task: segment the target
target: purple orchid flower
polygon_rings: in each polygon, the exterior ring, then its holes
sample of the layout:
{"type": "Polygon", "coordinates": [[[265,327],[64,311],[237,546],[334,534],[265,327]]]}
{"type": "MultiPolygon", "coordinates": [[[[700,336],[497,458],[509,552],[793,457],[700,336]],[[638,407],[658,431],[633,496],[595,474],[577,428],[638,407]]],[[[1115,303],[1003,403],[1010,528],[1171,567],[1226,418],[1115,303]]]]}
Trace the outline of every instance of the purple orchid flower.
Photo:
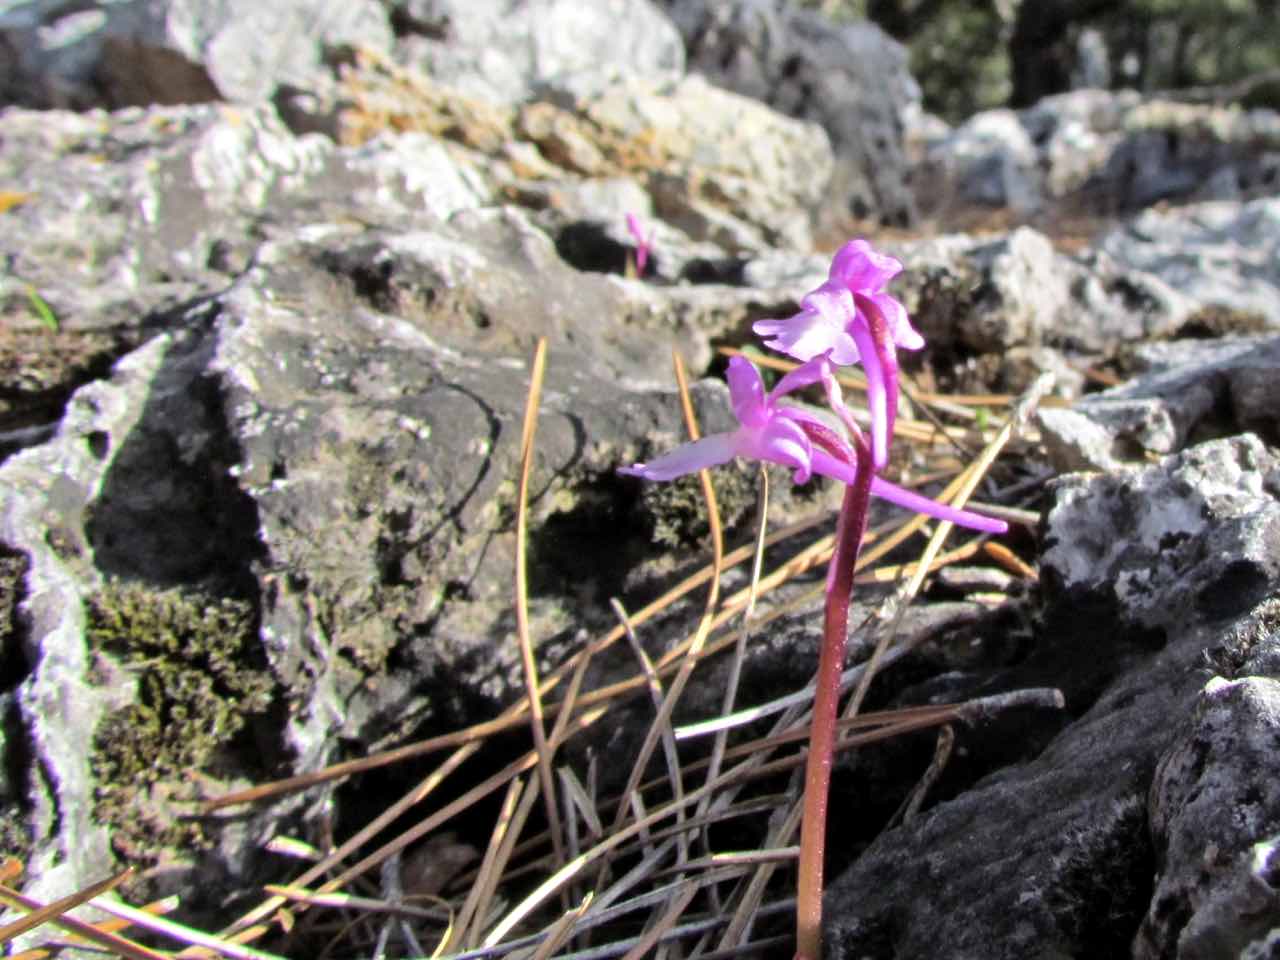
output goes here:
{"type": "Polygon", "coordinates": [[[844,245],[834,256],[827,281],[801,299],[801,311],[791,318],[759,321],[752,326],[755,333],[771,338],[765,345],[805,362],[825,355],[835,365],[850,365],[861,362],[867,375],[871,431],[872,460],[877,471],[887,466],[889,444],[892,440],[898,397],[896,348],[921,349],[925,341],[911,325],[905,306],[884,290],[885,285],[903,269],[900,260],[875,252],[866,240],[856,239],[844,245]]]}
{"type": "Polygon", "coordinates": [[[636,241],[635,260],[637,277],[642,277],[653,245],[654,235],[653,227],[646,234],[639,218],[635,213],[629,212],[625,216],[627,228],[636,241]]]}
{"type": "MultiPolygon", "coordinates": [[[[739,457],[777,463],[792,469],[795,482],[804,483],[815,473],[853,484],[858,464],[852,447],[818,416],[800,407],[778,405],[778,399],[790,392],[815,383],[823,383],[834,406],[839,402],[838,390],[824,354],[787,373],[767,394],[758,370],[742,356],[730,358],[727,376],[733,410],[741,426],[733,432],[714,434],[681,446],[651,461],[619,469],[619,473],[664,482],[739,457]]],[[[973,529],[998,534],[1008,530],[1004,522],[942,504],[874,476],[870,493],[907,509],[973,529]]]]}

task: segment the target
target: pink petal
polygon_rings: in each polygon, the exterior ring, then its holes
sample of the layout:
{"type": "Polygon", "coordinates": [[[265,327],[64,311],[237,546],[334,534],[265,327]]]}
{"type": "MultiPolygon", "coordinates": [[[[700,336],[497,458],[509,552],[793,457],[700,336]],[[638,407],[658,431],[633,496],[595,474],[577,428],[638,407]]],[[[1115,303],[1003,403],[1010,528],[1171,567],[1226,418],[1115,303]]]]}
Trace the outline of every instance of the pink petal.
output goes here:
{"type": "Polygon", "coordinates": [[[728,462],[735,456],[736,446],[733,434],[713,434],[699,440],[684,444],[648,463],[639,463],[629,467],[619,468],[618,472],[625,475],[636,476],[655,481],[666,481],[728,462]]]}
{"type": "Polygon", "coordinates": [[[834,256],[829,275],[830,281],[838,281],[854,292],[868,293],[881,291],[885,285],[902,270],[902,263],[895,258],[875,252],[865,239],[856,239],[845,244],[834,256]]]}
{"type": "Polygon", "coordinates": [[[1003,521],[946,505],[888,482],[879,477],[874,477],[872,481],[872,493],[906,509],[958,525],[988,533],[1002,534],[1008,531],[1008,525],[1003,521]]]}
{"type": "MultiPolygon", "coordinates": [[[[986,533],[999,534],[1007,532],[1008,527],[1005,522],[946,505],[891,483],[878,476],[873,476],[871,490],[872,494],[911,511],[986,533]]],[[[851,464],[842,462],[819,448],[814,448],[811,459],[813,472],[847,483],[853,483],[856,468],[851,464]]]]}
{"type": "Polygon", "coordinates": [[[766,346],[802,361],[808,361],[830,351],[834,361],[846,365],[857,361],[856,348],[841,325],[834,324],[817,309],[807,309],[786,320],[766,320],[755,322],[752,330],[759,335],[774,338],[766,341],[766,346]]]}
{"type": "Polygon", "coordinates": [[[908,314],[903,304],[893,297],[885,293],[866,294],[866,298],[879,308],[885,319],[891,339],[899,347],[911,350],[921,349],[926,343],[920,333],[911,325],[908,314]]]}
{"type": "Polygon", "coordinates": [[[769,422],[770,412],[767,405],[763,382],[755,366],[743,357],[734,355],[729,361],[726,377],[729,387],[732,406],[736,417],[742,425],[755,428],[762,428],[769,422]]]}
{"type": "Polygon", "coordinates": [[[867,399],[871,425],[871,440],[872,460],[876,471],[882,470],[888,464],[889,424],[888,399],[884,374],[871,332],[863,322],[853,325],[852,333],[863,357],[863,366],[867,381],[867,399]]]}
{"type": "Polygon", "coordinates": [[[765,428],[749,437],[743,437],[744,442],[738,454],[749,458],[769,461],[793,468],[795,483],[806,483],[810,476],[812,448],[809,440],[800,426],[786,418],[776,416],[765,428]]]}

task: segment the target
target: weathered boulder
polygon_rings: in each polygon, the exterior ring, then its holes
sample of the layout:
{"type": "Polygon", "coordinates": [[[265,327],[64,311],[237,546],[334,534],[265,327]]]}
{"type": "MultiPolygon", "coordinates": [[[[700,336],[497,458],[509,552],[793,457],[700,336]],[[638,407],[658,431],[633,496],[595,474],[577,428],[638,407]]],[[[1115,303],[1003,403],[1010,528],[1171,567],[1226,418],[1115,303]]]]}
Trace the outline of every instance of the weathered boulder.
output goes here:
{"type": "Polygon", "coordinates": [[[954,130],[938,136],[924,148],[924,161],[912,180],[919,185],[922,208],[945,215],[951,207],[970,205],[1009,207],[1021,213],[1073,214],[1085,211],[1100,215],[1134,212],[1159,201],[1236,200],[1273,193],[1280,166],[1280,117],[1274,111],[1190,104],[1144,97],[1134,91],[1089,90],[1054,95],[1018,112],[1002,109],[978,113],[954,130]]]}
{"type": "MultiPolygon", "coordinates": [[[[655,550],[647,535],[690,523],[688,502],[643,500],[638,483],[616,479],[613,469],[676,443],[683,433],[670,385],[670,349],[677,344],[699,374],[711,363],[710,340],[746,327],[763,302],[780,312],[796,292],[744,287],[657,286],[569,266],[554,235],[526,210],[496,203],[474,153],[421,132],[344,148],[319,135],[293,136],[269,110],[208,105],[91,115],[11,110],[0,116],[5,164],[23,197],[5,211],[6,304],[26,304],[28,284],[54,309],[58,331],[46,330],[30,305],[13,313],[23,335],[98,351],[62,390],[93,380],[50,411],[0,469],[4,556],[19,559],[3,583],[24,627],[5,644],[25,643],[25,667],[5,676],[5,744],[51,773],[4,785],[0,827],[35,837],[27,858],[36,892],[61,892],[102,876],[112,851],[137,863],[162,863],[149,892],[183,891],[192,911],[258,877],[261,844],[309,809],[290,801],[177,836],[164,826],[194,811],[204,789],[302,771],[414,729],[486,717],[521,686],[510,612],[515,473],[529,359],[539,336],[550,341],[530,521],[532,615],[545,663],[553,663],[655,550]],[[158,722],[167,712],[228,718],[209,741],[174,743],[187,728],[158,722]],[[129,645],[157,631],[182,648],[219,650],[194,663],[129,645]],[[173,701],[149,669],[180,674],[173,701]],[[113,774],[138,785],[125,795],[106,782],[113,774]],[[205,787],[175,771],[200,769],[205,787]],[[139,750],[156,758],[138,773],[139,750]],[[243,703],[233,723],[227,698],[243,703]],[[60,697],[74,713],[46,707],[60,697]],[[247,672],[226,675],[229,658],[247,672]],[[601,540],[601,522],[620,539],[601,540]],[[258,709],[266,689],[276,705],[258,709]]],[[[692,391],[706,430],[725,428],[729,415],[722,384],[692,391]]],[[[30,398],[13,397],[13,417],[31,416],[30,398]]]]}
{"type": "Polygon", "coordinates": [[[1085,397],[1069,408],[1042,408],[1037,415],[1048,456],[1057,470],[1112,470],[1126,463],[1176,452],[1191,440],[1254,431],[1272,444],[1280,444],[1280,386],[1274,374],[1280,361],[1280,336],[1257,337],[1232,337],[1217,341],[1184,340],[1139,346],[1130,353],[1133,378],[1123,385],[1085,397]]]}
{"type": "Polygon", "coordinates": [[[871,22],[836,25],[815,13],[781,0],[737,0],[728,4],[711,0],[665,0],[664,6],[686,41],[688,69],[705,74],[712,82],[761,101],[790,116],[821,124],[829,136],[837,159],[823,211],[827,224],[839,224],[850,216],[899,225],[915,221],[915,203],[906,182],[903,113],[920,101],[919,89],[908,70],[906,51],[871,22]]]}
{"type": "MultiPolygon", "coordinates": [[[[1225,202],[1198,204],[1179,209],[1145,211],[1098,240],[1097,248],[1118,263],[1159,277],[1164,283],[1208,307],[1239,315],[1253,314],[1253,330],[1280,330],[1280,199],[1262,198],[1243,203],[1225,202]]],[[[1249,318],[1240,315],[1234,332],[1249,332],[1239,324],[1249,318]]]]}
{"type": "Polygon", "coordinates": [[[1280,605],[1274,600],[1260,609],[1252,630],[1235,637],[1240,647],[1231,651],[1233,680],[1215,676],[1202,690],[1194,711],[1158,766],[1149,801],[1152,836],[1161,865],[1150,909],[1135,944],[1135,958],[1164,957],[1194,958],[1266,956],[1274,946],[1275,917],[1280,909],[1275,860],[1280,811],[1275,779],[1269,775],[1279,731],[1280,693],[1275,676],[1275,639],[1280,605]]]}
{"type": "Polygon", "coordinates": [[[418,68],[438,82],[474,97],[502,103],[516,103],[533,99],[540,89],[578,75],[634,74],[655,80],[679,76],[684,72],[684,44],[672,24],[649,0],[605,0],[588,4],[567,0],[534,0],[514,5],[500,0],[394,0],[391,16],[397,28],[396,60],[418,68]]]}
{"type": "Polygon", "coordinates": [[[643,186],[651,198],[643,204],[696,241],[711,241],[730,251],[761,250],[777,245],[806,249],[810,244],[810,221],[822,202],[832,167],[831,147],[820,127],[789,118],[754,101],[717,88],[694,76],[667,82],[634,75],[547,88],[543,98],[513,107],[481,100],[384,61],[362,57],[345,76],[343,101],[334,107],[333,134],[343,143],[357,143],[387,130],[427,132],[479,152],[495,191],[533,208],[581,207],[580,192],[593,184],[631,178],[643,186]]]}
{"type": "Polygon", "coordinates": [[[906,243],[897,248],[906,268],[894,287],[933,350],[983,358],[989,381],[1011,391],[1025,388],[1042,369],[1061,373],[1056,390],[1070,397],[1081,389],[1079,375],[1068,371],[1063,355],[1113,355],[1126,343],[1168,335],[1179,328],[1197,305],[1154,276],[1121,266],[1105,256],[1087,254],[1077,257],[1058,252],[1046,236],[1026,226],[1002,236],[987,238],[958,234],[906,243]]]}
{"type": "Polygon", "coordinates": [[[0,101],[42,108],[58,107],[78,109],[201,102],[219,99],[251,103],[271,98],[281,88],[307,89],[332,83],[332,70],[325,56],[338,48],[354,46],[390,51],[393,35],[385,8],[374,0],[289,0],[268,4],[237,0],[212,5],[195,0],[128,0],[111,3],[68,4],[41,0],[0,4],[0,51],[7,52],[0,77],[0,101]]]}
{"type": "MultiPolygon", "coordinates": [[[[1249,869],[1249,850],[1275,836],[1275,802],[1259,798],[1256,814],[1214,832],[1224,845],[1215,862],[1236,865],[1199,884],[1188,879],[1201,869],[1205,836],[1190,824],[1223,814],[1222,804],[1208,800],[1195,811],[1182,801],[1195,777],[1221,778],[1221,802],[1245,796],[1262,770],[1229,753],[1209,773],[1187,768],[1185,723],[1192,723],[1212,668],[1232,679],[1246,662],[1268,675],[1276,668],[1274,596],[1280,584],[1280,462],[1256,437],[1247,435],[1202,444],[1150,466],[1102,475],[1077,474],[1058,480],[1046,520],[1042,575],[1047,604],[1037,644],[1022,663],[988,678],[987,690],[1002,690],[1042,682],[1063,688],[1073,723],[1027,746],[1033,754],[985,778],[967,791],[880,835],[828,891],[826,942],[835,959],[884,954],[945,957],[1112,956],[1127,954],[1145,915],[1152,910],[1155,955],[1168,956],[1182,928],[1212,930],[1199,943],[1243,944],[1264,934],[1247,915],[1228,920],[1211,903],[1251,904],[1232,893],[1249,869]],[[1148,823],[1148,793],[1157,811],[1148,823]]],[[[1232,712],[1237,734],[1248,744],[1271,742],[1269,711],[1244,707],[1232,712]]],[[[1204,696],[1213,704],[1224,698],[1212,685],[1204,696]]],[[[1222,956],[1209,949],[1178,956],[1222,956]]]]}

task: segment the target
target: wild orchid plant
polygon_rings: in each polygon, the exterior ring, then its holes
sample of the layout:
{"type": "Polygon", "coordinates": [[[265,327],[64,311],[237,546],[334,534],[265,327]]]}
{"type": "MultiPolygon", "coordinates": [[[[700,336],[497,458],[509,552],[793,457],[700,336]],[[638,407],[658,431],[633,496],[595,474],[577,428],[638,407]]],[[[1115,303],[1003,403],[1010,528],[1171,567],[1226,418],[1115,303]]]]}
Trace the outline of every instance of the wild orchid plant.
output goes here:
{"type": "Polygon", "coordinates": [[[642,278],[653,246],[654,238],[654,231],[653,227],[646,233],[638,216],[632,212],[628,212],[625,216],[627,228],[636,242],[634,256],[635,274],[637,278],[642,278]]]}
{"type": "Polygon", "coordinates": [[[848,242],[834,256],[827,281],[802,298],[800,312],[787,319],[757,321],[752,330],[769,338],[765,344],[802,362],[767,392],[757,368],[739,355],[730,360],[727,378],[738,429],[690,442],[652,461],[621,469],[621,473],[663,482],[740,457],[780,464],[792,469],[795,483],[804,483],[815,473],[847,484],[826,584],[823,642],[817,674],[802,816],[797,901],[797,960],[820,960],[826,811],[836,734],[836,713],[847,638],[847,620],[857,556],[866,527],[871,495],[913,511],[987,533],[1004,533],[1004,522],[945,505],[896,486],[878,475],[888,463],[898,401],[897,348],[918,349],[925,345],[902,304],[883,288],[903,267],[897,259],[875,252],[864,239],[848,242]],[[870,424],[869,444],[843,401],[834,368],[861,362],[866,373],[870,424]],[[814,412],[779,402],[794,391],[820,383],[830,408],[847,430],[843,434],[814,412]]]}

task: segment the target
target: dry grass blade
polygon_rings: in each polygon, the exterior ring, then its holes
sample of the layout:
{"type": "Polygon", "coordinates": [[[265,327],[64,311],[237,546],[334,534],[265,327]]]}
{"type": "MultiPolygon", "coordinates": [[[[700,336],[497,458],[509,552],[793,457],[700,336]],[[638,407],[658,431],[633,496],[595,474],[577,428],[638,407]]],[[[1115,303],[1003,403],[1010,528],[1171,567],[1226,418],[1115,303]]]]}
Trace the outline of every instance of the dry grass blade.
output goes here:
{"type": "MultiPolygon", "coordinates": [[[[719,571],[723,568],[724,556],[723,535],[717,502],[709,470],[703,469],[698,473],[704,496],[711,532],[713,551],[712,569],[717,573],[711,579],[704,612],[694,636],[666,693],[633,764],[623,796],[634,793],[660,737],[670,736],[671,716],[695,665],[712,626],[719,595],[719,571]]],[[[679,354],[673,351],[673,361],[686,427],[691,440],[699,440],[700,433],[690,398],[684,366],[679,354]]],[[[679,819],[684,817],[683,786],[677,765],[671,786],[677,801],[674,808],[679,819]]],[[[613,828],[620,826],[627,806],[620,804],[613,828]]]]}
{"type": "Polygon", "coordinates": [[[545,939],[531,956],[529,960],[546,960],[569,939],[573,933],[575,925],[589,907],[593,898],[592,893],[588,892],[583,899],[579,906],[565,913],[548,931],[545,939]]]}
{"type": "MultiPolygon", "coordinates": [[[[761,914],[761,906],[767,886],[779,864],[768,862],[759,865],[742,892],[738,907],[721,937],[718,948],[723,951],[740,947],[749,936],[751,925],[761,914]]],[[[771,847],[786,844],[795,836],[800,824],[801,805],[793,800],[790,804],[772,824],[766,842],[771,847]]]]}
{"type": "MultiPolygon", "coordinates": [[[[89,923],[64,915],[49,918],[48,922],[84,940],[97,944],[130,960],[169,960],[167,955],[158,953],[116,934],[101,930],[89,923]]],[[[5,887],[0,887],[0,899],[33,910],[41,909],[41,904],[5,887]]]]}
{"type": "Polygon", "coordinates": [[[466,942],[466,934],[481,902],[486,901],[495,887],[501,870],[495,869],[508,836],[510,825],[523,790],[523,779],[517,776],[510,783],[477,875],[457,916],[453,930],[445,945],[445,951],[455,949],[461,944],[466,942]]]}
{"type": "MultiPolygon", "coordinates": [[[[23,934],[59,917],[78,906],[119,886],[133,874],[130,869],[44,906],[35,908],[26,916],[0,927],[0,944],[5,944],[23,934]]],[[[0,887],[0,896],[25,907],[24,903],[17,899],[16,893],[0,887]]],[[[6,872],[6,878],[13,873],[11,866],[6,872]]],[[[20,863],[16,875],[21,873],[20,863]]]]}
{"type": "MultiPolygon", "coordinates": [[[[1020,399],[997,434],[982,452],[944,493],[943,500],[958,508],[963,508],[983,477],[1015,433],[1024,428],[1037,403],[1053,384],[1052,375],[1046,373],[1037,378],[1020,399]]],[[[939,523],[924,550],[911,577],[890,604],[898,609],[891,619],[895,622],[901,618],[909,602],[918,592],[933,561],[954,525],[945,521],[939,523]]],[[[869,661],[867,669],[845,712],[846,717],[857,713],[895,631],[891,629],[883,632],[869,661]]]]}
{"type": "Polygon", "coordinates": [[[575,810],[582,816],[592,836],[598,838],[603,836],[604,830],[603,824],[591,794],[581,782],[574,771],[568,767],[562,767],[557,770],[561,780],[563,792],[571,801],[575,810]]]}
{"type": "Polygon", "coordinates": [[[654,924],[624,956],[624,960],[639,960],[650,952],[683,914],[698,892],[698,886],[693,883],[687,883],[683,890],[678,894],[659,920],[654,924]]]}
{"type": "Polygon", "coordinates": [[[526,786],[512,816],[511,821],[499,846],[492,871],[484,878],[485,884],[479,887],[479,895],[469,930],[459,927],[460,931],[465,933],[464,944],[474,947],[480,940],[493,911],[495,895],[498,885],[507,873],[507,867],[519,836],[537,799],[540,790],[538,781],[530,780],[526,786]]]}
{"type": "MultiPolygon", "coordinates": [[[[488,778],[422,821],[414,827],[388,842],[352,866],[347,868],[323,886],[322,890],[338,889],[356,877],[381,864],[385,859],[441,826],[462,811],[472,806],[515,776],[536,768],[537,756],[531,751],[488,778]]],[[[605,713],[605,709],[595,709],[576,717],[569,726],[569,730],[577,732],[597,722],[605,713]]],[[[557,743],[560,738],[552,737],[552,743],[557,743]]]]}
{"type": "MultiPolygon", "coordinates": [[[[675,730],[675,738],[683,740],[707,735],[753,723],[766,717],[780,713],[790,708],[800,707],[812,702],[815,688],[810,684],[801,690],[757,706],[743,709],[728,715],[683,726],[675,730]]],[[[844,692],[865,673],[866,664],[858,664],[846,670],[842,675],[841,688],[844,692]]],[[[889,650],[881,666],[887,666],[907,652],[889,650]]],[[[802,739],[802,735],[795,738],[802,739]]]]}
{"type": "MultiPolygon", "coordinates": [[[[374,852],[323,885],[321,891],[330,892],[338,889],[355,877],[377,866],[390,855],[401,850],[514,777],[536,765],[536,756],[530,753],[470,790],[412,829],[374,852]]],[[[300,876],[294,883],[305,887],[325,874],[411,807],[423,799],[458,766],[479,749],[479,742],[469,742],[453,754],[415,788],[351,837],[327,857],[300,876]]],[[[263,922],[286,901],[281,898],[272,896],[232,925],[234,943],[243,943],[263,935],[270,927],[263,922]]],[[[605,711],[598,710],[576,717],[569,732],[576,732],[596,722],[605,711]]],[[[180,956],[194,958],[197,953],[184,951],[180,956]]],[[[560,739],[553,735],[553,743],[560,739]]]]}
{"type": "Polygon", "coordinates": [[[951,755],[955,740],[954,728],[948,724],[939,729],[934,756],[920,781],[889,822],[888,827],[899,821],[904,824],[909,823],[915,818],[929,790],[941,775],[951,755]]]}
{"type": "Polygon", "coordinates": [[[200,947],[234,960],[285,960],[279,955],[262,951],[223,939],[127,905],[120,901],[109,898],[95,900],[94,906],[131,923],[191,946],[200,947]]]}
{"type": "MultiPolygon", "coordinates": [[[[664,697],[661,682],[651,660],[640,643],[625,609],[617,598],[611,598],[610,602],[624,629],[632,650],[644,674],[656,715],[662,715],[664,697]]],[[[675,737],[669,722],[661,725],[660,734],[669,780],[677,797],[682,794],[682,777],[675,737]]],[[[687,838],[682,834],[678,839],[678,860],[687,860],[687,838]]]]}
{"type": "MultiPolygon", "coordinates": [[[[731,774],[726,774],[721,780],[707,783],[686,794],[680,799],[669,802],[613,833],[589,851],[568,863],[549,877],[512,910],[484,941],[486,946],[497,944],[547,898],[591,863],[600,859],[654,824],[674,815],[682,809],[723,784],[731,774]]],[[[633,789],[629,793],[639,796],[633,789]]]]}
{"type": "Polygon", "coordinates": [[[267,885],[263,888],[269,893],[312,906],[327,907],[339,909],[358,909],[378,913],[402,914],[406,916],[436,921],[449,919],[449,911],[442,909],[427,909],[404,902],[398,903],[341,893],[322,893],[299,887],[284,885],[267,885]]]}
{"type": "Polygon", "coordinates": [[[984,552],[1008,571],[1027,580],[1034,581],[1038,580],[1038,575],[1035,569],[1023,561],[1007,547],[991,540],[983,544],[984,552]]]}
{"type": "MultiPolygon", "coordinates": [[[[745,602],[742,609],[742,618],[732,656],[721,711],[722,715],[729,715],[734,709],[751,627],[751,619],[754,612],[762,570],[766,535],[769,494],[768,474],[761,464],[758,471],[757,517],[758,521],[751,575],[745,602]]],[[[707,780],[713,780],[719,775],[727,743],[728,729],[717,732],[708,767],[707,780]]],[[[711,801],[709,796],[699,805],[698,814],[704,816],[711,801]]],[[[709,837],[703,833],[704,847],[709,850],[709,837]]]]}
{"type": "Polygon", "coordinates": [[[555,859],[558,866],[564,859],[562,832],[559,821],[552,764],[552,754],[547,745],[537,671],[528,619],[527,539],[529,483],[533,460],[538,411],[545,370],[547,343],[546,338],[540,338],[535,351],[522,430],[521,456],[516,515],[515,600],[516,630],[520,649],[529,709],[529,723],[538,760],[538,771],[555,859]]]}

